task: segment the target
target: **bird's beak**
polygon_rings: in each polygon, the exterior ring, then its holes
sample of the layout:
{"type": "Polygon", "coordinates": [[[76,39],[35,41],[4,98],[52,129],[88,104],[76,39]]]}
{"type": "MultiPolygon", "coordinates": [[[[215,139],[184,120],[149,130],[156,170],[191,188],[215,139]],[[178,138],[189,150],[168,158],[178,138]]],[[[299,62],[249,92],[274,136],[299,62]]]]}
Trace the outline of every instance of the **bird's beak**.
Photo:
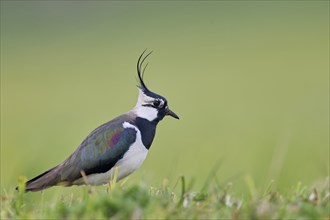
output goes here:
{"type": "Polygon", "coordinates": [[[179,119],[178,115],[177,115],[167,107],[166,106],[165,113],[165,114],[173,117],[174,118],[179,119]]]}

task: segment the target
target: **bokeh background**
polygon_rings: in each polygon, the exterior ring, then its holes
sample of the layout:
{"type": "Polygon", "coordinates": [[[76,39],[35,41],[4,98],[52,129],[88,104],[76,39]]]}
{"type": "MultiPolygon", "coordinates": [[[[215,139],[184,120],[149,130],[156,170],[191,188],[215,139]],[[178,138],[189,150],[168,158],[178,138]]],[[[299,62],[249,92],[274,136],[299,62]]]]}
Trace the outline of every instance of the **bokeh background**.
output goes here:
{"type": "MultiPolygon", "coordinates": [[[[180,175],[195,181],[194,188],[200,189],[213,168],[217,167],[215,175],[220,183],[232,182],[235,190],[246,191],[246,178],[252,179],[257,188],[264,188],[272,178],[278,188],[284,189],[300,181],[310,184],[327,176],[329,171],[329,1],[177,1],[161,2],[133,1],[1,1],[1,192],[13,189],[20,174],[30,178],[61,162],[70,155],[88,134],[99,125],[130,109],[135,105],[138,93],[136,87],[136,61],[144,49],[153,50],[145,76],[145,80],[150,89],[166,97],[171,108],[182,118],[178,121],[168,117],[159,124],[156,137],[146,161],[140,169],[130,177],[129,182],[143,181],[149,186],[159,186],[165,178],[174,184],[180,175]]],[[[49,191],[65,190],[58,187],[49,191]]]]}

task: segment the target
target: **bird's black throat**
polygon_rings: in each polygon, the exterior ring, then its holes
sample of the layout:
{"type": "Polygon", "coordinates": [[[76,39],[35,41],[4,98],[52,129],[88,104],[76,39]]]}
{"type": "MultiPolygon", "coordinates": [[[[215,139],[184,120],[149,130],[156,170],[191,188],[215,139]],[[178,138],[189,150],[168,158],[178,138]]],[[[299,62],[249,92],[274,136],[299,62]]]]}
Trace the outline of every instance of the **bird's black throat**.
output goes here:
{"type": "Polygon", "coordinates": [[[148,120],[143,118],[137,117],[135,121],[135,125],[137,126],[141,133],[141,135],[142,141],[144,146],[149,150],[150,147],[154,138],[156,130],[156,127],[159,121],[148,121],[148,120]]]}

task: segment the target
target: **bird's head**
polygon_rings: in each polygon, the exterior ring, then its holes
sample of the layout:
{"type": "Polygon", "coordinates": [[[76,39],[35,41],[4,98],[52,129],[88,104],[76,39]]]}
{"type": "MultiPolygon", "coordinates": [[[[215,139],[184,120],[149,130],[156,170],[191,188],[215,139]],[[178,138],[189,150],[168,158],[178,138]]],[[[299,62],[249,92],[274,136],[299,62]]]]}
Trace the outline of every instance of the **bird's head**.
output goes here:
{"type": "Polygon", "coordinates": [[[146,119],[150,121],[158,122],[168,115],[174,118],[179,119],[179,118],[174,112],[169,109],[167,100],[164,97],[153,92],[148,89],[143,80],[144,72],[148,64],[143,67],[143,63],[146,59],[151,53],[150,51],[147,55],[143,57],[144,51],[139,58],[137,64],[138,82],[139,94],[137,103],[135,108],[138,117],[146,119]]]}

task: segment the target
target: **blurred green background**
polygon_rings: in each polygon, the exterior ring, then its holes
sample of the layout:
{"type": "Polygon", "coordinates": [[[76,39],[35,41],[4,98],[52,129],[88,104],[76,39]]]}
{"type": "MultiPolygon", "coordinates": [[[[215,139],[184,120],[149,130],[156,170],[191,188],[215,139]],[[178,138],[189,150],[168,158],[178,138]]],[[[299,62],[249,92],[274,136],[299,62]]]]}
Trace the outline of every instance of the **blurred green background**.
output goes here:
{"type": "Polygon", "coordinates": [[[215,165],[220,164],[216,174],[221,184],[231,181],[237,190],[245,190],[244,178],[247,174],[255,181],[256,187],[265,187],[272,178],[279,188],[285,188],[299,181],[309,184],[328,175],[329,167],[329,1],[211,1],[203,2],[95,1],[1,1],[1,191],[15,187],[19,174],[31,178],[66,159],[94,128],[133,107],[138,95],[136,87],[136,60],[145,48],[155,51],[148,60],[150,64],[145,75],[145,80],[150,89],[166,97],[172,110],[181,117],[180,122],[167,117],[158,126],[157,134],[146,161],[140,169],[128,181],[144,181],[149,185],[158,185],[167,177],[173,184],[181,174],[190,179],[195,179],[194,187],[200,188],[215,165]]]}

